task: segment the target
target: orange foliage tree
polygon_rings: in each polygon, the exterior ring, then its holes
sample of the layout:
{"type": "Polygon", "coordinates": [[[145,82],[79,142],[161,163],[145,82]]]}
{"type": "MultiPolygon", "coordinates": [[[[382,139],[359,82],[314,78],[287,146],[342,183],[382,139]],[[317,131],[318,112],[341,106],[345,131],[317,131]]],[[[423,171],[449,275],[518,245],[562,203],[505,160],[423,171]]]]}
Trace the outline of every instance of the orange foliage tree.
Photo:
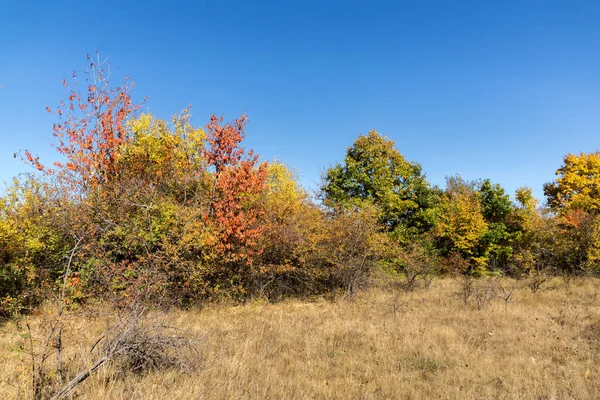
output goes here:
{"type": "Polygon", "coordinates": [[[265,188],[267,177],[267,162],[259,163],[258,158],[251,149],[247,154],[244,148],[240,145],[245,136],[245,128],[248,118],[244,115],[230,123],[223,124],[223,117],[217,117],[213,115],[206,127],[208,135],[208,145],[205,151],[205,158],[214,169],[214,187],[211,202],[210,212],[220,230],[219,250],[224,254],[228,254],[227,261],[243,261],[249,265],[253,262],[252,256],[258,251],[257,240],[263,229],[260,223],[260,219],[264,212],[258,204],[259,196],[265,188]]]}
{"type": "Polygon", "coordinates": [[[60,119],[54,126],[54,135],[57,140],[56,149],[62,158],[49,169],[27,150],[24,159],[38,170],[51,177],[62,192],[59,208],[64,210],[60,225],[79,247],[71,275],[86,277],[76,281],[96,292],[109,292],[130,298],[161,293],[175,293],[177,288],[194,287],[189,281],[195,279],[208,293],[212,287],[244,285],[251,266],[261,250],[258,241],[263,229],[264,209],[260,203],[267,177],[267,163],[261,163],[252,150],[247,151],[240,145],[245,136],[246,115],[227,124],[222,117],[212,116],[205,130],[191,127],[187,109],[169,124],[146,114],[136,118],[137,105],[132,104],[130,90],[133,85],[127,79],[121,87],[110,87],[108,65],[88,56],[89,70],[86,76],[87,93],[81,94],[75,73],[72,83],[62,82],[69,90],[68,101],[61,101],[57,109],[51,111],[60,119]]]}
{"type": "Polygon", "coordinates": [[[62,84],[69,89],[68,101],[61,100],[56,110],[46,107],[47,111],[56,115],[60,121],[53,125],[53,134],[57,141],[56,149],[66,160],[65,162],[55,161],[53,167],[49,168],[40,163],[39,159],[26,150],[25,158],[39,170],[51,175],[56,175],[64,186],[79,193],[89,193],[94,189],[99,189],[100,185],[110,181],[120,174],[117,161],[119,148],[130,140],[129,130],[125,123],[139,107],[131,102],[130,91],[133,85],[127,78],[122,86],[111,88],[109,84],[110,73],[105,63],[88,55],[89,70],[86,76],[87,91],[83,94],[79,88],[77,75],[73,72],[71,85],[65,79],[62,84]]]}

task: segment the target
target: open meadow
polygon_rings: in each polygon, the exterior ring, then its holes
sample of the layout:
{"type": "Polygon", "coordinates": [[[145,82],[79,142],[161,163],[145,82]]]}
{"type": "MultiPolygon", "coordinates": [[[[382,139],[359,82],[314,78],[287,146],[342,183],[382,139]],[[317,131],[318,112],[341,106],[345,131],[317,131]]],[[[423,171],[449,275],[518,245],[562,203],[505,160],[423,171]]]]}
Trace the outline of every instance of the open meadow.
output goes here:
{"type": "MultiPolygon", "coordinates": [[[[362,292],[352,298],[318,299],[311,301],[290,300],[277,303],[257,300],[243,305],[211,305],[202,309],[176,310],[164,316],[166,323],[179,329],[179,333],[197,339],[195,350],[186,354],[188,370],[163,368],[140,373],[120,372],[118,363],[106,363],[77,388],[73,398],[90,399],[305,399],[382,399],[386,398],[411,399],[598,399],[600,393],[600,280],[593,278],[552,279],[534,293],[525,281],[478,279],[469,286],[463,281],[446,278],[433,281],[430,288],[408,292],[381,287],[362,292]]],[[[3,361],[0,367],[0,393],[3,399],[24,399],[30,397],[31,380],[27,353],[18,350],[16,344],[26,336],[19,336],[14,322],[0,327],[0,349],[3,361]]],[[[63,342],[66,375],[73,376],[82,364],[92,365],[90,349],[103,331],[102,319],[74,315],[66,322],[63,342]]],[[[43,316],[43,311],[29,320],[32,331],[43,316]]]]}

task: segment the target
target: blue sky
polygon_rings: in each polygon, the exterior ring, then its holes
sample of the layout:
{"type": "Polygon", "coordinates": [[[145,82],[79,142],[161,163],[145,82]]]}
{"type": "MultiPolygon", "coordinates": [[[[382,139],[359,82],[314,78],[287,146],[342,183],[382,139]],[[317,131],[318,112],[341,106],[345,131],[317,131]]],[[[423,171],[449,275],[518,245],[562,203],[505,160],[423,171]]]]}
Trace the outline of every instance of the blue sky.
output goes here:
{"type": "Polygon", "coordinates": [[[542,183],[552,180],[566,153],[597,151],[600,120],[600,2],[579,0],[561,1],[461,1],[266,1],[122,2],[48,1],[4,0],[0,6],[0,182],[31,169],[12,157],[14,152],[26,148],[40,155],[43,161],[53,159],[52,116],[44,111],[67,95],[60,82],[74,71],[85,71],[85,54],[97,51],[110,60],[115,76],[128,74],[136,84],[134,95],[138,100],[147,97],[146,110],[166,118],[192,103],[195,125],[205,125],[211,113],[223,114],[229,120],[245,112],[249,117],[246,146],[254,148],[264,159],[278,158],[299,171],[302,184],[316,189],[322,170],[343,159],[346,148],[359,134],[374,129],[390,137],[408,160],[420,162],[431,183],[443,186],[445,176],[458,173],[467,179],[489,178],[513,193],[518,186],[531,186],[538,197],[542,195],[542,183]]]}

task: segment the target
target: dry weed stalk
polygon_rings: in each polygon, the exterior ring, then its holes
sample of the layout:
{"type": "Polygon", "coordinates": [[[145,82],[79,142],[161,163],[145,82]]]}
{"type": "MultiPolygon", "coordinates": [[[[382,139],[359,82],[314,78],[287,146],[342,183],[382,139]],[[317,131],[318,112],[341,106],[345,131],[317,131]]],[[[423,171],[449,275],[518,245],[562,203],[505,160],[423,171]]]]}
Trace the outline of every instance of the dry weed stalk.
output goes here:
{"type": "Polygon", "coordinates": [[[512,299],[517,286],[514,282],[510,285],[499,282],[498,285],[498,292],[497,296],[504,301],[504,309],[506,313],[508,310],[508,305],[512,299]]]}

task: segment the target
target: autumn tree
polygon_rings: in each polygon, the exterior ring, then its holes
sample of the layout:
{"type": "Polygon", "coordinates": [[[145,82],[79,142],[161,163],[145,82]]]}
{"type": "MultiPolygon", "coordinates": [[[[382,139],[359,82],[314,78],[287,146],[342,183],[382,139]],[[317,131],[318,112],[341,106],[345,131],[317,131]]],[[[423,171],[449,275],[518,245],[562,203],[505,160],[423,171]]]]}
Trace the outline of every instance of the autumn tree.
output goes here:
{"type": "Polygon", "coordinates": [[[514,212],[520,228],[512,244],[513,250],[509,265],[509,272],[515,276],[532,276],[556,273],[567,271],[565,262],[570,253],[571,241],[561,225],[559,219],[547,208],[535,209],[521,206],[514,212]]]}
{"type": "Polygon", "coordinates": [[[376,266],[386,255],[386,249],[390,244],[390,239],[378,223],[377,218],[378,211],[376,207],[367,202],[361,207],[354,207],[346,205],[340,205],[329,210],[325,222],[324,238],[317,243],[317,249],[314,260],[323,270],[327,271],[327,281],[330,291],[341,289],[351,295],[369,285],[369,280],[376,266]]]}
{"type": "Polygon", "coordinates": [[[60,209],[69,209],[70,215],[62,218],[62,228],[72,239],[73,243],[79,243],[83,238],[92,239],[112,223],[104,216],[108,203],[115,203],[120,197],[119,193],[111,192],[115,187],[110,185],[117,180],[121,173],[118,161],[120,148],[131,140],[130,130],[127,122],[139,107],[132,103],[130,93],[133,85],[126,79],[122,86],[113,87],[109,84],[110,68],[107,62],[88,55],[88,68],[82,85],[77,74],[73,73],[71,81],[63,80],[63,84],[68,90],[68,100],[61,100],[56,108],[46,107],[47,111],[55,115],[58,120],[53,126],[53,132],[56,142],[55,147],[59,156],[49,167],[26,150],[23,159],[57,183],[55,187],[61,192],[60,209]]]}
{"type": "Polygon", "coordinates": [[[230,123],[223,123],[223,118],[213,116],[206,129],[194,128],[190,123],[189,111],[185,110],[169,123],[146,114],[130,121],[131,141],[120,146],[117,164],[121,172],[114,185],[121,199],[110,207],[107,200],[103,203],[111,212],[103,218],[111,221],[111,227],[105,228],[100,247],[110,263],[111,286],[120,290],[143,287],[149,295],[166,290],[178,301],[190,301],[198,297],[214,295],[217,287],[235,294],[244,294],[251,266],[260,248],[258,244],[264,210],[259,203],[266,179],[266,163],[258,164],[258,157],[240,146],[244,137],[245,117],[230,123]]]}
{"type": "Polygon", "coordinates": [[[208,135],[208,145],[204,152],[208,164],[214,168],[214,190],[211,201],[211,207],[210,211],[221,230],[219,245],[222,251],[229,254],[228,260],[233,262],[242,261],[251,264],[253,255],[256,250],[257,239],[263,229],[259,223],[263,212],[257,203],[267,180],[267,163],[258,163],[258,156],[254,154],[252,150],[246,152],[241,143],[245,136],[245,128],[248,118],[244,115],[230,123],[223,123],[224,118],[213,115],[206,127],[208,135]]]}
{"type": "Polygon", "coordinates": [[[25,154],[26,160],[39,170],[49,175],[56,175],[63,185],[79,197],[95,193],[102,193],[102,185],[117,177],[120,171],[117,162],[119,147],[130,140],[130,132],[126,122],[133,114],[138,107],[132,103],[130,93],[133,84],[126,79],[122,85],[113,88],[109,85],[110,71],[108,64],[88,55],[89,68],[85,76],[84,91],[80,88],[77,74],[73,73],[71,83],[63,79],[63,85],[69,90],[67,101],[61,101],[55,109],[47,107],[47,111],[54,114],[59,120],[53,127],[53,134],[57,142],[55,149],[66,161],[56,161],[49,168],[43,164],[26,149],[25,154]]]}
{"type": "Polygon", "coordinates": [[[110,68],[108,64],[88,56],[89,68],[85,76],[85,89],[81,88],[77,75],[73,74],[73,82],[62,81],[68,89],[68,101],[60,101],[58,108],[46,110],[55,114],[59,121],[53,125],[59,159],[50,168],[26,151],[25,160],[52,179],[60,191],[59,209],[65,211],[60,219],[61,230],[78,246],[72,267],[71,275],[78,277],[83,289],[102,295],[113,293],[130,299],[162,291],[173,284],[173,274],[167,253],[178,217],[185,213],[179,206],[185,204],[207,210],[210,202],[209,196],[201,192],[207,187],[206,180],[207,167],[202,154],[206,140],[204,130],[191,127],[187,110],[175,117],[171,124],[147,115],[136,118],[137,105],[132,104],[130,90],[133,85],[127,80],[120,86],[114,87],[109,84],[110,68]]]}
{"type": "Polygon", "coordinates": [[[519,187],[515,192],[515,198],[519,204],[520,208],[528,212],[536,210],[538,206],[539,202],[533,195],[531,187],[519,187]]]}
{"type": "Polygon", "coordinates": [[[488,259],[481,251],[480,246],[483,236],[487,233],[489,228],[484,215],[479,193],[474,182],[468,182],[457,176],[447,178],[446,188],[440,202],[435,232],[440,241],[440,245],[446,255],[456,253],[470,261],[469,270],[479,274],[485,273],[488,259]]]}
{"type": "Polygon", "coordinates": [[[600,150],[592,153],[569,154],[564,157],[563,164],[556,172],[557,177],[555,181],[544,185],[544,192],[547,198],[549,207],[554,211],[558,213],[557,218],[561,231],[560,242],[564,249],[562,259],[557,263],[562,270],[573,271],[584,271],[599,270],[600,260],[598,256],[600,244],[600,150]]]}
{"type": "Polygon", "coordinates": [[[315,221],[311,221],[314,213],[318,211],[308,195],[299,185],[294,174],[282,163],[278,161],[270,162],[267,170],[268,176],[261,202],[264,212],[263,220],[264,222],[261,240],[263,250],[260,258],[261,268],[265,271],[269,269],[294,269],[302,263],[303,256],[308,244],[303,242],[309,240],[307,231],[315,221]]]}
{"type": "Polygon", "coordinates": [[[590,212],[597,212],[600,207],[600,150],[592,153],[569,154],[564,157],[563,164],[556,172],[557,177],[555,181],[544,185],[544,192],[547,198],[549,206],[556,211],[561,211],[571,208],[578,208],[590,212]]]}
{"type": "Polygon", "coordinates": [[[560,230],[560,236],[555,246],[563,248],[562,256],[557,263],[557,267],[564,271],[572,273],[593,272],[600,272],[600,216],[595,212],[588,212],[582,209],[573,208],[556,217],[558,221],[560,230]]]}
{"type": "Polygon", "coordinates": [[[131,140],[119,148],[118,166],[121,171],[119,178],[110,184],[114,192],[119,194],[117,201],[112,202],[107,199],[103,202],[103,219],[110,223],[103,230],[97,248],[101,249],[111,274],[108,284],[119,292],[142,287],[150,296],[167,289],[173,298],[183,297],[184,286],[214,245],[215,236],[214,227],[205,218],[210,202],[211,175],[202,153],[206,144],[206,135],[203,129],[193,127],[190,122],[190,110],[184,110],[167,121],[145,114],[127,122],[131,132],[131,140]]]}
{"type": "Polygon", "coordinates": [[[56,209],[53,205],[53,194],[46,185],[30,176],[26,176],[19,179],[15,178],[0,199],[0,319],[32,308],[42,301],[49,284],[58,278],[62,269],[63,256],[68,241],[55,226],[56,209]]]}
{"type": "Polygon", "coordinates": [[[326,200],[337,203],[346,203],[354,201],[371,201],[379,211],[379,220],[391,231],[400,232],[400,237],[428,230],[431,226],[432,219],[428,211],[435,200],[433,195],[419,164],[407,161],[399,151],[395,149],[393,141],[379,134],[375,131],[371,131],[366,135],[360,135],[347,150],[344,164],[337,164],[325,172],[322,190],[326,200]]]}
{"type": "Polygon", "coordinates": [[[262,231],[258,239],[260,251],[256,258],[255,266],[252,270],[250,283],[248,288],[252,293],[266,296],[271,299],[279,299],[286,296],[300,296],[317,293],[323,290],[324,270],[315,259],[316,246],[326,236],[324,232],[325,226],[324,213],[311,199],[307,192],[300,186],[294,173],[279,160],[268,163],[267,178],[260,202],[263,213],[261,217],[262,231]]]}
{"type": "Polygon", "coordinates": [[[569,274],[591,272],[597,272],[600,266],[599,251],[600,219],[592,213],[578,208],[567,208],[558,213],[547,207],[537,207],[538,201],[533,196],[530,188],[519,188],[515,196],[519,204],[513,213],[515,223],[519,227],[512,245],[514,249],[510,262],[511,272],[516,275],[533,275],[557,273],[569,274]]]}
{"type": "Polygon", "coordinates": [[[513,247],[513,253],[510,260],[510,271],[513,276],[520,276],[530,274],[538,270],[543,270],[551,264],[551,258],[548,253],[544,253],[548,238],[552,239],[549,234],[555,233],[555,229],[546,229],[551,228],[545,215],[538,208],[538,200],[533,196],[531,187],[520,187],[515,192],[515,198],[518,202],[513,214],[515,223],[519,226],[517,238],[513,247]],[[544,237],[542,233],[546,234],[544,237]]]}

